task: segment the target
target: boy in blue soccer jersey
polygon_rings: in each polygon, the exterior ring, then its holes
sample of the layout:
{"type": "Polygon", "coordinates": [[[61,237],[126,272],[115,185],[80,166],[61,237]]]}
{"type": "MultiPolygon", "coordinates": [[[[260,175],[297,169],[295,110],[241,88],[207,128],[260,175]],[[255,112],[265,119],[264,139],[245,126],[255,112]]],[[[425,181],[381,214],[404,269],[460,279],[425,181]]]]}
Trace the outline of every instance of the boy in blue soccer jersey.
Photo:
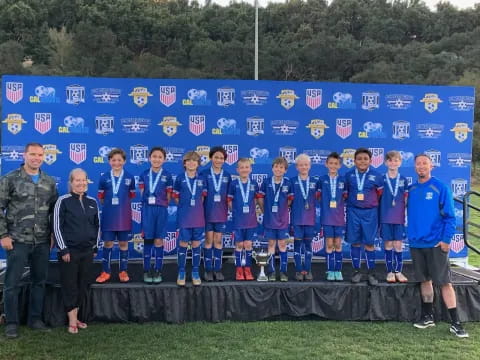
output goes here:
{"type": "Polygon", "coordinates": [[[167,209],[169,203],[173,185],[172,177],[170,173],[162,168],[162,166],[166,158],[166,151],[161,147],[153,147],[149,152],[150,169],[144,171],[140,176],[139,185],[142,195],[142,227],[144,239],[144,282],[159,284],[162,280],[162,276],[161,272],[163,263],[163,240],[166,235],[166,228],[168,216],[167,209]],[[152,249],[153,247],[154,266],[152,269],[151,265],[152,249]]]}
{"type": "Polygon", "coordinates": [[[240,158],[237,163],[237,171],[240,177],[232,181],[229,190],[229,205],[232,211],[233,221],[233,235],[236,247],[235,252],[236,280],[254,280],[251,270],[252,258],[252,239],[258,226],[256,215],[256,200],[259,196],[259,191],[258,184],[249,178],[252,171],[250,159],[244,158],[240,158]],[[245,266],[242,265],[242,255],[245,250],[245,266]]]}
{"type": "Polygon", "coordinates": [[[389,151],[386,155],[385,165],[387,166],[388,170],[384,177],[385,188],[382,194],[380,202],[380,231],[384,244],[387,273],[386,279],[388,283],[393,283],[397,281],[403,283],[409,281],[402,272],[403,260],[402,241],[405,237],[405,213],[406,199],[408,194],[407,183],[407,179],[400,175],[399,171],[402,161],[401,154],[397,151],[389,151]]]}
{"type": "Polygon", "coordinates": [[[220,281],[224,281],[224,276],[222,272],[223,243],[222,239],[225,232],[228,213],[227,193],[231,182],[231,177],[229,173],[223,169],[223,165],[227,156],[225,149],[220,146],[215,146],[210,150],[209,155],[212,165],[210,169],[206,169],[201,172],[201,176],[206,180],[206,186],[208,194],[205,200],[206,230],[206,237],[204,245],[204,257],[205,273],[204,280],[211,281],[215,280],[220,281]]]}
{"type": "Polygon", "coordinates": [[[100,177],[98,195],[101,204],[103,205],[101,217],[101,226],[102,238],[104,243],[103,252],[102,272],[96,279],[96,283],[103,283],[107,281],[111,278],[111,269],[110,262],[113,245],[115,240],[118,240],[120,251],[120,267],[119,278],[120,282],[129,282],[129,277],[127,272],[128,262],[128,242],[131,236],[131,199],[135,197],[135,182],[134,177],[123,169],[126,159],[126,154],[124,150],[117,148],[113,148],[108,156],[108,160],[111,167],[110,171],[105,173],[100,177]]]}
{"type": "Polygon", "coordinates": [[[191,243],[192,253],[192,282],[195,287],[201,284],[199,270],[201,254],[200,243],[204,236],[205,227],[204,198],[207,194],[205,183],[205,179],[197,174],[197,170],[200,164],[200,156],[194,151],[188,151],[183,158],[183,164],[186,171],[178,175],[175,181],[172,195],[177,204],[177,219],[179,231],[178,239],[179,243],[178,250],[178,267],[177,286],[185,286],[186,280],[186,270],[185,272],[187,250],[188,244],[191,243]]]}
{"type": "Polygon", "coordinates": [[[375,251],[374,242],[378,229],[378,212],[379,198],[383,189],[383,179],[382,175],[370,167],[372,154],[367,148],[358,148],[354,155],[354,160],[355,168],[345,175],[345,181],[347,193],[347,221],[346,238],[347,242],[351,244],[351,250],[352,264],[354,271],[351,279],[352,283],[357,283],[361,281],[362,275],[360,271],[361,261],[361,245],[364,247],[368,272],[368,281],[370,285],[377,285],[378,281],[374,275],[375,261],[375,251]]]}
{"type": "Polygon", "coordinates": [[[295,277],[296,281],[313,281],[313,276],[311,271],[312,253],[312,240],[315,235],[314,224],[315,226],[315,218],[318,178],[317,176],[309,176],[309,172],[311,168],[311,160],[309,156],[305,154],[299,154],[295,160],[298,175],[291,179],[293,198],[291,206],[291,224],[293,225],[294,239],[294,256],[296,272],[295,277]],[[302,265],[302,246],[304,249],[304,261],[302,265]]]}
{"type": "Polygon", "coordinates": [[[288,163],[284,157],[276,157],[272,164],[272,168],[273,176],[266,178],[261,187],[260,193],[259,204],[264,214],[263,223],[265,231],[265,236],[268,240],[268,251],[271,256],[269,263],[268,274],[269,281],[276,281],[275,262],[274,258],[276,246],[278,244],[280,256],[280,281],[284,282],[288,281],[287,268],[288,261],[287,244],[289,237],[289,207],[293,197],[290,180],[284,176],[288,167],[288,163]]]}
{"type": "Polygon", "coordinates": [[[337,173],[341,166],[341,159],[338,153],[333,152],[327,156],[326,165],[328,169],[328,174],[321,176],[319,182],[321,210],[321,222],[326,243],[327,277],[327,281],[343,281],[342,268],[343,257],[342,248],[342,242],[345,232],[345,198],[347,194],[345,184],[345,178],[337,173]]]}

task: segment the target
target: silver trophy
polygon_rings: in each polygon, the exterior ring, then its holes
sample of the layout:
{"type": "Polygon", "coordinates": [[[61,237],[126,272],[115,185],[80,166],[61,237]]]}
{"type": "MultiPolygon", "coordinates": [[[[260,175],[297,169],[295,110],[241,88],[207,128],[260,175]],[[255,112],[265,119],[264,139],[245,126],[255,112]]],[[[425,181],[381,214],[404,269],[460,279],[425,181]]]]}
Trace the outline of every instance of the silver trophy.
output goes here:
{"type": "Polygon", "coordinates": [[[253,252],[252,255],[256,262],[260,267],[260,273],[257,278],[257,281],[265,282],[268,281],[268,277],[265,273],[264,268],[268,263],[272,255],[266,252],[263,249],[259,251],[261,252],[253,252]]]}

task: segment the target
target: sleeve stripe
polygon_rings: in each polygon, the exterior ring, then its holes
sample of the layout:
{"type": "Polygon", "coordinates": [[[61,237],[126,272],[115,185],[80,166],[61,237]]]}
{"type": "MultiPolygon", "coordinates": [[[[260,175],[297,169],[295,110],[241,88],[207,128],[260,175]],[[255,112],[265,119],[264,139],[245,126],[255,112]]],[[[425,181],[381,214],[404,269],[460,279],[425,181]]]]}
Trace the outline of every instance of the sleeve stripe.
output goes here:
{"type": "Polygon", "coordinates": [[[67,198],[71,197],[70,193],[65,195],[61,196],[57,199],[56,205],[55,203],[53,218],[55,239],[60,250],[64,250],[66,247],[61,231],[60,226],[60,209],[62,201],[67,198]]]}
{"type": "Polygon", "coordinates": [[[95,198],[88,196],[86,197],[90,199],[91,199],[95,205],[97,209],[98,224],[99,224],[98,228],[97,237],[97,241],[96,245],[98,249],[99,245],[101,239],[101,235],[100,216],[100,212],[98,206],[98,204],[95,198]]]}

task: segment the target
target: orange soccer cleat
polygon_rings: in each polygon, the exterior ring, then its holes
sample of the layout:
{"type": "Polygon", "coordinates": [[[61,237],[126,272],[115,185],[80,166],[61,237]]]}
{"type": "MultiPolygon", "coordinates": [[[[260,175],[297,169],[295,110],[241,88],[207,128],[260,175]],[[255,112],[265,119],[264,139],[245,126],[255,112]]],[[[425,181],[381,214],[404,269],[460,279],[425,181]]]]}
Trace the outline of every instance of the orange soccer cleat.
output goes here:
{"type": "Polygon", "coordinates": [[[121,271],[119,274],[119,278],[120,282],[126,283],[127,282],[130,280],[128,275],[127,271],[121,271]]]}
{"type": "Polygon", "coordinates": [[[111,279],[111,274],[103,271],[96,279],[96,282],[99,283],[104,283],[111,279]]]}
{"type": "Polygon", "coordinates": [[[242,267],[238,266],[237,268],[236,266],[236,279],[237,281],[241,281],[245,280],[244,272],[242,267]]]}
{"type": "Polygon", "coordinates": [[[251,268],[249,267],[244,267],[244,272],[245,280],[250,281],[254,280],[254,277],[251,271],[251,268]]]}

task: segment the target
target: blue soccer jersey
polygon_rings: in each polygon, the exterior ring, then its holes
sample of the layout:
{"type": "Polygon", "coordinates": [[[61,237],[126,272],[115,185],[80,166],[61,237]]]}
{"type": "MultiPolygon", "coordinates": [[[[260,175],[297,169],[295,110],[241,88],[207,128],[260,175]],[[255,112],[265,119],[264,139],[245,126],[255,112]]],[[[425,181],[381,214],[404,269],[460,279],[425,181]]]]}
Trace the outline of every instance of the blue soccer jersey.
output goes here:
{"type": "Polygon", "coordinates": [[[291,225],[309,225],[311,226],[315,225],[315,219],[316,209],[315,209],[318,190],[318,176],[309,176],[308,181],[308,192],[307,189],[307,180],[301,180],[299,176],[296,176],[291,179],[291,184],[293,196],[293,200],[291,206],[291,225]]]}
{"type": "Polygon", "coordinates": [[[345,176],[339,176],[332,178],[328,175],[321,176],[319,180],[318,186],[320,194],[321,214],[321,225],[338,226],[345,226],[345,197],[347,193],[346,191],[345,176]]]}
{"type": "Polygon", "coordinates": [[[362,208],[373,208],[379,206],[379,195],[383,187],[383,176],[378,172],[374,170],[370,167],[365,173],[355,172],[356,168],[346,173],[345,178],[346,189],[348,194],[347,201],[347,206],[362,208]],[[357,179],[357,174],[358,176],[358,182],[357,179]]]}
{"type": "Polygon", "coordinates": [[[384,174],[384,187],[380,201],[380,224],[405,224],[405,213],[406,199],[408,192],[408,183],[406,178],[401,175],[398,179],[398,190],[397,187],[397,178],[387,178],[388,174],[384,174]],[[392,188],[388,184],[389,180],[392,188]],[[397,196],[394,196],[395,192],[397,196]]]}
{"type": "Polygon", "coordinates": [[[268,177],[263,182],[261,188],[260,193],[264,198],[264,209],[263,226],[268,229],[287,229],[289,225],[289,215],[288,202],[289,198],[293,197],[293,194],[291,190],[291,181],[286,177],[284,177],[281,183],[275,184],[272,187],[272,181],[273,177],[268,177]]]}
{"type": "Polygon", "coordinates": [[[203,200],[207,193],[205,184],[205,180],[202,176],[198,175],[192,178],[187,178],[185,173],[181,173],[177,177],[174,184],[172,196],[179,199],[177,210],[177,222],[179,228],[196,228],[205,226],[205,217],[203,200]],[[192,190],[189,189],[189,184],[192,190]]]}
{"type": "Polygon", "coordinates": [[[119,177],[113,176],[111,171],[104,173],[99,179],[98,198],[103,200],[103,204],[101,218],[101,231],[130,231],[132,218],[131,205],[131,200],[135,195],[135,180],[133,176],[124,170],[119,177]]]}
{"type": "Polygon", "coordinates": [[[233,229],[249,229],[257,227],[256,208],[255,200],[259,195],[259,188],[257,182],[250,180],[249,192],[247,189],[248,182],[242,183],[240,179],[234,179],[230,185],[228,197],[232,202],[233,229]],[[246,204],[244,200],[247,200],[246,204]]]}
{"type": "Polygon", "coordinates": [[[143,206],[148,205],[155,205],[167,207],[168,203],[167,194],[173,190],[173,182],[171,174],[167,171],[163,169],[157,173],[150,170],[152,169],[148,169],[143,172],[140,176],[139,181],[139,188],[143,190],[142,200],[143,206]],[[151,172],[152,176],[149,176],[151,172]]]}
{"type": "Polygon", "coordinates": [[[231,176],[226,170],[222,170],[223,173],[218,174],[212,173],[211,168],[202,171],[201,175],[206,181],[207,195],[204,202],[206,217],[206,222],[222,223],[227,221],[228,213],[228,204],[227,199],[228,191],[231,181],[231,176]]]}

